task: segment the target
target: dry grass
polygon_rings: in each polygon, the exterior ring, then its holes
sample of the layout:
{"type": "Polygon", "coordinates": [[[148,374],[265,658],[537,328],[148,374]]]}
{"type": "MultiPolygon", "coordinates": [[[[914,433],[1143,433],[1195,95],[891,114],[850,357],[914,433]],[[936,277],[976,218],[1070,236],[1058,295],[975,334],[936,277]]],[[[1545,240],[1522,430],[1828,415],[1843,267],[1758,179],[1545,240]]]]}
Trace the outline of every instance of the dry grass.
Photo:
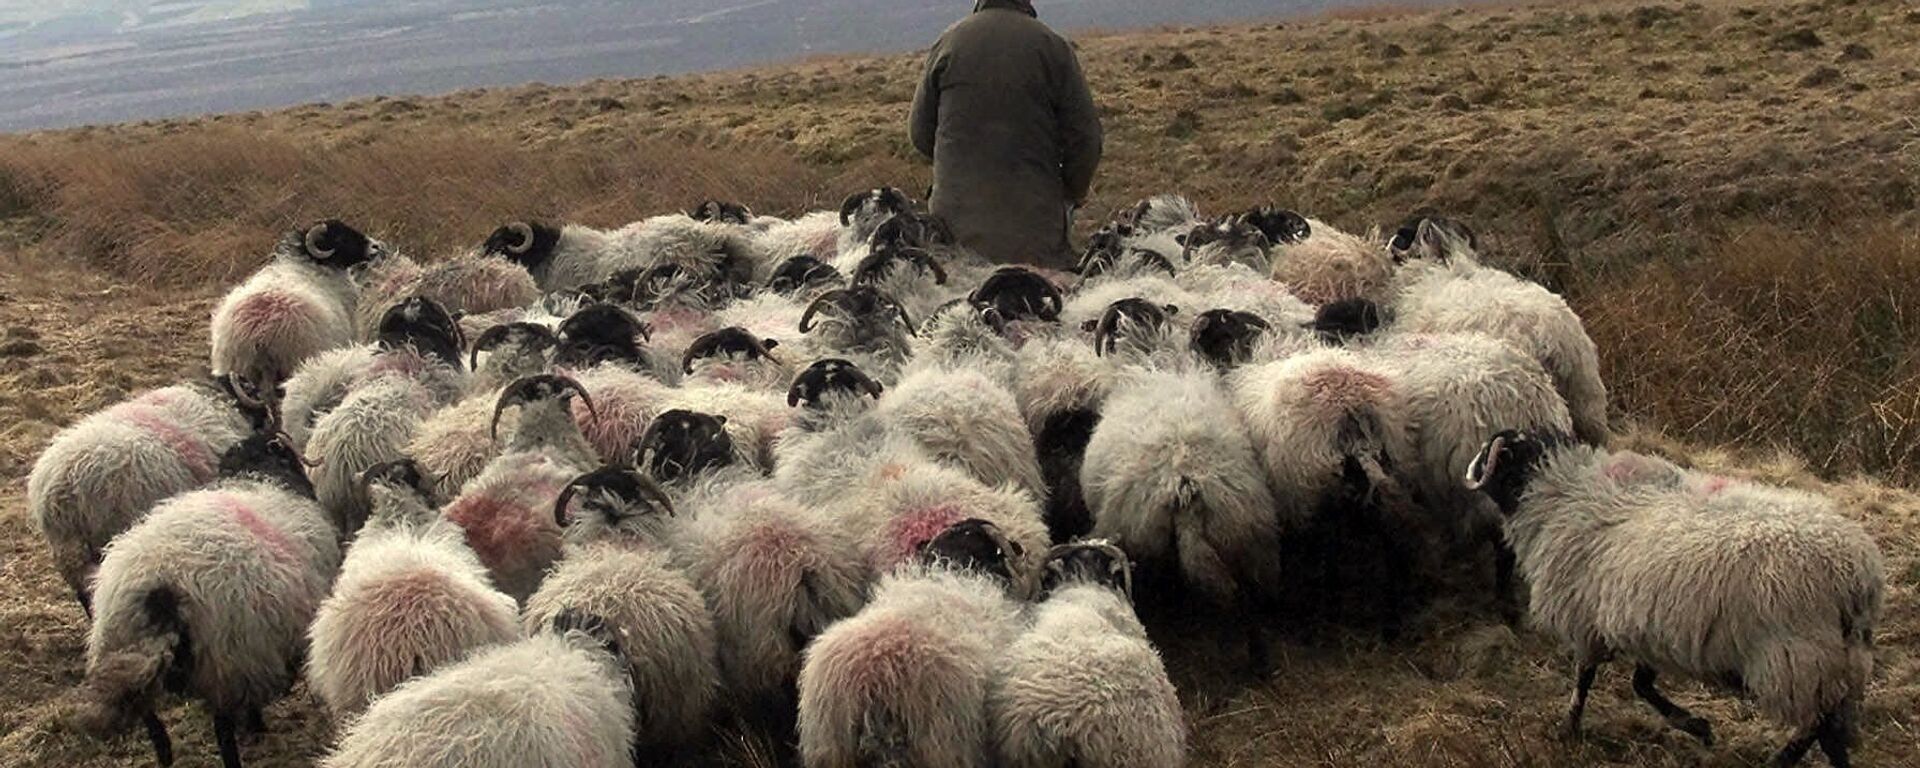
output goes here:
{"type": "MultiPolygon", "coordinates": [[[[1887,548],[1894,584],[1865,722],[1863,765],[1919,765],[1920,498],[1909,493],[1920,473],[1920,216],[1914,212],[1920,143],[1920,13],[1894,0],[1785,4],[1719,0],[1704,4],[1590,3],[1416,14],[1365,12],[1282,25],[1101,35],[1081,44],[1111,139],[1093,210],[1115,209],[1146,193],[1181,189],[1219,210],[1275,200],[1358,231],[1430,208],[1470,219],[1496,260],[1565,292],[1601,346],[1628,444],[1838,495],[1887,548]]],[[[252,267],[281,228],[323,215],[348,218],[416,253],[439,254],[477,241],[504,219],[533,215],[608,225],[720,195],[778,214],[833,205],[845,191],[884,182],[922,190],[928,176],[900,130],[919,62],[909,56],[818,59],[795,65],[686,77],[478,91],[0,138],[0,519],[0,680],[0,765],[115,766],[143,764],[143,747],[132,738],[101,748],[61,729],[55,698],[79,679],[83,626],[20,511],[26,467],[56,428],[133,391],[177,379],[199,363],[212,291],[252,267]]],[[[1181,615],[1153,622],[1188,706],[1197,765],[1755,765],[1784,737],[1740,704],[1681,685],[1676,695],[1713,720],[1724,744],[1708,751],[1669,731],[1632,698],[1618,669],[1603,677],[1584,740],[1561,744],[1552,732],[1570,683],[1564,661],[1545,639],[1496,625],[1483,604],[1446,599],[1423,615],[1412,640],[1388,645],[1338,627],[1284,625],[1274,678],[1254,685],[1231,677],[1215,648],[1225,629],[1181,615]]],[[[261,765],[305,765],[324,749],[331,727],[302,691],[269,712],[274,732],[247,751],[261,765]]],[[[184,763],[201,765],[213,752],[202,714],[176,708],[184,763]]],[[[765,739],[729,733],[713,746],[720,765],[764,764],[765,739]]],[[[1459,593],[1483,579],[1463,563],[1459,593]]]]}

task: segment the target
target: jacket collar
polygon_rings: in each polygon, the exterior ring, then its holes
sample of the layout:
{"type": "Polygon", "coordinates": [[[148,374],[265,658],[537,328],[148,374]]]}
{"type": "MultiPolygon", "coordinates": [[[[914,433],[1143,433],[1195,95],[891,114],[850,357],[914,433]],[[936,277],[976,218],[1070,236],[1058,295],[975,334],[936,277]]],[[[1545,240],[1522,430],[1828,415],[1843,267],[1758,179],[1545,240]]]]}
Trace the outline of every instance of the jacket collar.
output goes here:
{"type": "Polygon", "coordinates": [[[1002,9],[1018,11],[1037,18],[1037,13],[1030,0],[978,0],[974,12],[978,12],[991,9],[1002,9]]]}

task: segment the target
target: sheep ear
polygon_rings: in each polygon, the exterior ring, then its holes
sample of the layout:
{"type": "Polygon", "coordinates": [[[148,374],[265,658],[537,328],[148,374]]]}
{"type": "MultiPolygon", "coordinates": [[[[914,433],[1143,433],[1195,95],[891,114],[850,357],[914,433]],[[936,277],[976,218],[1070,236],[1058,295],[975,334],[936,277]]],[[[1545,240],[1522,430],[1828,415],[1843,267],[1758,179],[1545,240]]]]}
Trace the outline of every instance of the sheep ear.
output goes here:
{"type": "Polygon", "coordinates": [[[716,415],[715,418],[716,422],[721,426],[725,426],[728,422],[727,416],[721,415],[716,415]]]}

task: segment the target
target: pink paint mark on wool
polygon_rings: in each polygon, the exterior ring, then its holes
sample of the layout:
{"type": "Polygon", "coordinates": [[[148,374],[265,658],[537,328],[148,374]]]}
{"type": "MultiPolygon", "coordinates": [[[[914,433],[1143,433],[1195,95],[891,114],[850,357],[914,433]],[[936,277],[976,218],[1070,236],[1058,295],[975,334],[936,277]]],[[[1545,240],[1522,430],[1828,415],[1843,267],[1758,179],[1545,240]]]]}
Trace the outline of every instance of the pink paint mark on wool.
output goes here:
{"type": "Polygon", "coordinates": [[[669,308],[657,311],[648,316],[648,322],[653,326],[655,333],[664,333],[688,327],[699,327],[704,325],[708,315],[698,310],[683,308],[669,308]]]}
{"type": "Polygon", "coordinates": [[[808,246],[811,255],[818,260],[827,261],[837,256],[839,232],[834,229],[822,229],[808,246]]]}
{"type": "Polygon", "coordinates": [[[178,403],[179,399],[176,392],[166,389],[159,389],[150,391],[133,400],[129,405],[144,405],[159,408],[167,408],[178,403]]]}
{"type": "Polygon", "coordinates": [[[1699,487],[1702,496],[1712,496],[1721,493],[1734,484],[1734,479],[1725,476],[1713,475],[1704,480],[1699,487]]]}
{"type": "Polygon", "coordinates": [[[1304,384],[1312,401],[1321,406],[1345,411],[1383,401],[1390,391],[1390,383],[1384,376],[1344,366],[1332,366],[1311,372],[1306,376],[1304,384]]]}
{"type": "Polygon", "coordinates": [[[124,413],[125,418],[137,428],[158,440],[185,466],[196,481],[202,483],[211,481],[215,474],[216,464],[211,448],[195,434],[176,423],[166,414],[153,405],[141,403],[129,408],[124,413]]]}
{"type": "Polygon", "coordinates": [[[423,374],[428,366],[427,361],[417,353],[404,350],[396,350],[377,356],[369,367],[365,378],[369,379],[383,375],[393,374],[413,378],[423,374]]]}
{"type": "Polygon", "coordinates": [[[895,515],[887,524],[884,543],[877,555],[879,560],[874,564],[882,570],[888,570],[906,561],[916,555],[920,547],[951,525],[963,519],[962,510],[955,505],[937,505],[931,507],[903,511],[895,515]]]}
{"type": "Polygon", "coordinates": [[[244,500],[233,494],[221,493],[216,498],[220,508],[234,518],[241,528],[267,548],[273,558],[284,563],[295,563],[298,558],[292,541],[285,533],[262,518],[244,500]]]}
{"type": "Polygon", "coordinates": [[[234,319],[242,328],[258,331],[281,328],[304,320],[308,306],[302,298],[290,292],[279,289],[267,289],[244,297],[234,311],[234,319]]]}

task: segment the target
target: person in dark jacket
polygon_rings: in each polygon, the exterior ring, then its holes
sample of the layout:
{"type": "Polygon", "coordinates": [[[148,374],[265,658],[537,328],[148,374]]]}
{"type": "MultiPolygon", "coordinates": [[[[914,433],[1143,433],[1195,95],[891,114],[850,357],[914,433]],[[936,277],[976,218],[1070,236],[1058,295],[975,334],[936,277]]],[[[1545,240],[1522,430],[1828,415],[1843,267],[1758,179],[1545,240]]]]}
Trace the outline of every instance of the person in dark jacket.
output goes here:
{"type": "Polygon", "coordinates": [[[949,28],[932,48],[912,107],[910,133],[915,148],[934,161],[934,188],[929,202],[932,212],[948,221],[959,242],[997,263],[1027,263],[1062,270],[1074,263],[1068,240],[1072,211],[1084,203],[1102,153],[1102,129],[1075,51],[1066,40],[1039,21],[1030,0],[979,0],[972,15],[949,28]]]}

